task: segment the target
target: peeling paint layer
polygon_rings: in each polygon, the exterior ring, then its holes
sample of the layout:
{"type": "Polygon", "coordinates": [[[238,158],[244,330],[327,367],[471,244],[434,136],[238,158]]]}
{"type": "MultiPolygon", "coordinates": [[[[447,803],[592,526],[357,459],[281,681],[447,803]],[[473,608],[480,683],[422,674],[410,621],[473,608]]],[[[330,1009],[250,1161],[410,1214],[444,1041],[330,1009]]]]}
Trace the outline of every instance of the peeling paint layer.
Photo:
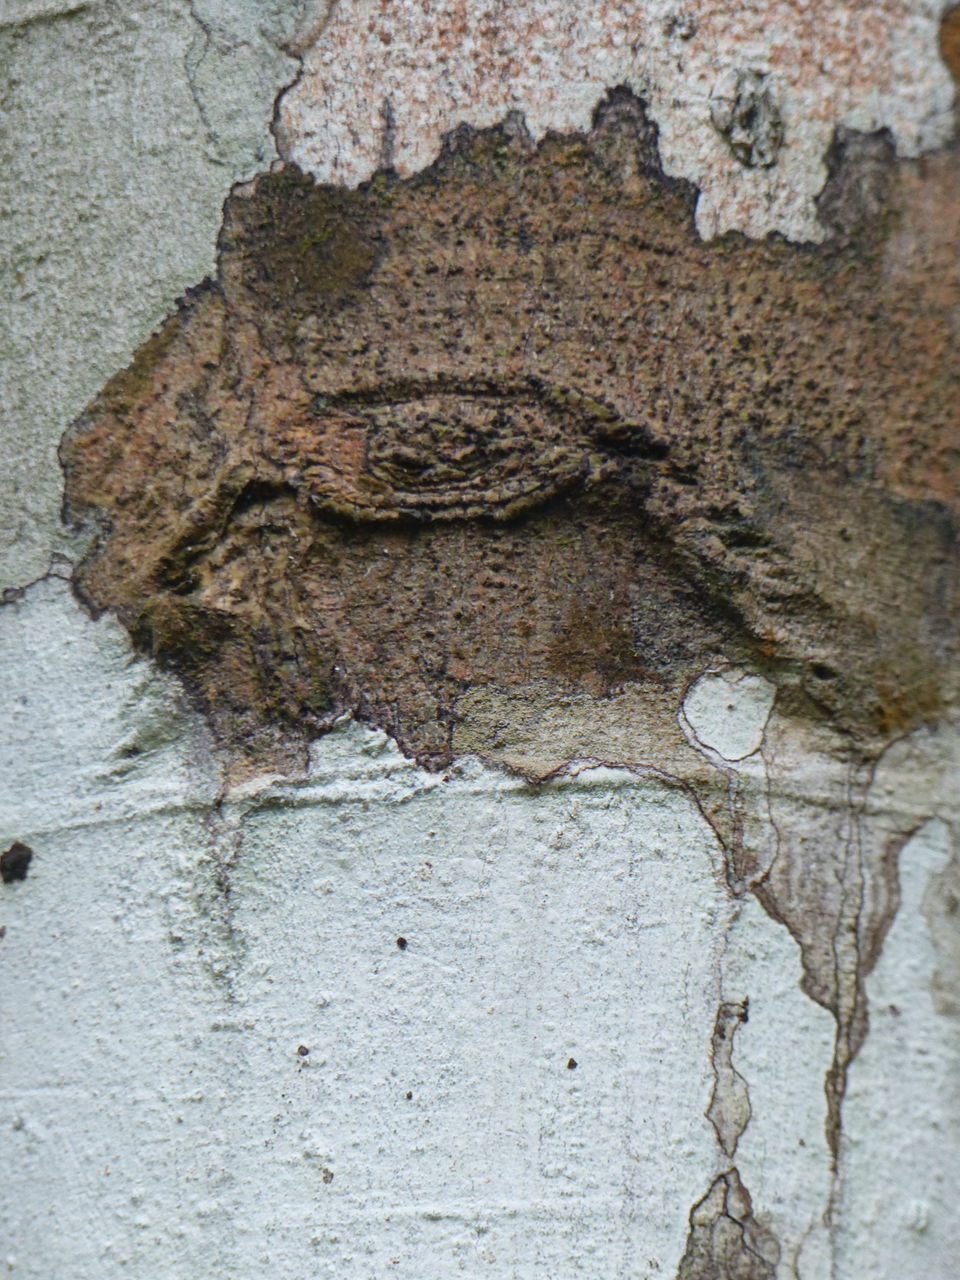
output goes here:
{"type": "Polygon", "coordinates": [[[692,1208],[690,1215],[690,1231],[686,1250],[676,1275],[678,1280],[775,1280],[781,1252],[777,1240],[756,1220],[750,1196],[734,1168],[716,1178],[706,1195],[692,1208]]]}

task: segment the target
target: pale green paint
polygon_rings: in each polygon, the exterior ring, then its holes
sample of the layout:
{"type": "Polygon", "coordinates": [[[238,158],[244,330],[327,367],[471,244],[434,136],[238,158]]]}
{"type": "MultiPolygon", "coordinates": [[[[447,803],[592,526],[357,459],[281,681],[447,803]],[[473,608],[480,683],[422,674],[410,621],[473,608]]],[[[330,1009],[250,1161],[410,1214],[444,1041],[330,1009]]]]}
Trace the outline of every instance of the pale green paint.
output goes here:
{"type": "Polygon", "coordinates": [[[287,33],[294,29],[304,0],[139,0],[132,3],[13,0],[0,26],[0,370],[0,587],[22,584],[47,572],[53,550],[64,545],[58,519],[62,483],[55,451],[62,431],[171,308],[178,295],[211,273],[223,199],[234,182],[266,168],[276,156],[270,126],[276,94],[297,75],[298,63],[280,48],[287,33]]]}

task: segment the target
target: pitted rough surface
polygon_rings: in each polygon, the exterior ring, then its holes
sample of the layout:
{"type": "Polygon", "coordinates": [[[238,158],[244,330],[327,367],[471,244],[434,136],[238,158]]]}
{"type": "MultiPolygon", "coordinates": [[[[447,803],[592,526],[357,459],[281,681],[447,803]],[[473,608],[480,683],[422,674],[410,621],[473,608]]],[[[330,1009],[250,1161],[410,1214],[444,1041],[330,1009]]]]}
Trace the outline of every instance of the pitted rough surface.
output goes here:
{"type": "Polygon", "coordinates": [[[326,727],[346,709],[382,726],[424,761],[449,761],[460,699],[479,686],[605,696],[637,683],[680,694],[695,673],[718,661],[748,663],[791,692],[793,710],[873,744],[936,713],[953,696],[957,673],[956,437],[958,260],[948,210],[960,191],[956,155],[883,169],[887,218],[874,230],[856,221],[858,200],[874,199],[877,174],[850,145],[837,154],[830,209],[846,231],[831,249],[699,240],[691,224],[692,189],[662,177],[653,126],[627,91],[608,96],[589,135],[553,136],[536,148],[516,117],[488,133],[457,132],[432,171],[404,183],[383,176],[360,192],[321,187],[289,166],[236,191],[225,212],[218,281],[204,284],[106,387],[63,445],[69,512],[99,520],[101,535],[76,584],[93,607],[115,609],[142,648],[188,677],[225,742],[256,760],[326,727]]]}

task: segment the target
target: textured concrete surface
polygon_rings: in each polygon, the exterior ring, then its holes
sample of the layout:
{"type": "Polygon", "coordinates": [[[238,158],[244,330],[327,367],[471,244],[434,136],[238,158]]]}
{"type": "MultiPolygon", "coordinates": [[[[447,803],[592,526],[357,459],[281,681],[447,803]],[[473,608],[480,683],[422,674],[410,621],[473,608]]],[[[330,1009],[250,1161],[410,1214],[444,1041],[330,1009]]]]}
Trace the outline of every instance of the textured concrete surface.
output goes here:
{"type": "Polygon", "coordinates": [[[685,1215],[725,1160],[705,1114],[713,1087],[709,1038],[720,999],[751,1001],[735,1052],[755,1109],[741,1139],[757,1211],[794,1254],[821,1217],[830,1174],[822,1124],[822,1071],[829,1057],[828,1019],[798,993],[796,947],[756,908],[739,910],[725,889],[716,836],[685,792],[627,771],[578,766],[540,789],[468,760],[446,776],[421,772],[381,735],[347,725],[318,744],[301,783],[250,784],[219,803],[205,735],[179,706],[175,689],[133,658],[117,625],[83,618],[62,582],[47,581],[1,612],[8,796],[0,838],[24,840],[35,852],[26,881],[3,887],[3,1130],[16,1176],[3,1180],[7,1270],[16,1276],[65,1277],[247,1275],[257,1266],[311,1266],[312,1274],[366,1277],[399,1265],[417,1275],[570,1275],[586,1264],[612,1276],[670,1274],[684,1249],[685,1215]]]}
{"type": "MultiPolygon", "coordinates": [[[[467,759],[446,775],[421,772],[381,735],[347,724],[315,746],[309,772],[298,782],[256,780],[224,796],[205,732],[171,684],[134,657],[116,623],[84,619],[61,580],[48,580],[2,610],[5,805],[0,842],[24,841],[34,852],[26,879],[2,886],[3,1130],[14,1176],[3,1181],[7,1271],[28,1277],[195,1276],[246,1276],[254,1267],[311,1266],[315,1275],[367,1277],[403,1265],[413,1274],[572,1275],[587,1264],[610,1276],[673,1274],[684,1250],[685,1212],[732,1163],[781,1259],[778,1276],[929,1274],[947,1280],[958,1243],[950,1203],[957,1144],[950,1117],[957,1023],[936,1010],[930,982],[952,959],[931,949],[923,895],[948,858],[956,743],[944,734],[902,743],[874,779],[862,833],[923,826],[903,855],[903,903],[870,986],[874,1027],[852,1069],[838,1179],[831,1174],[823,1084],[834,1051],[832,1018],[801,992],[797,944],[752,901],[730,895],[715,833],[684,790],[628,770],[575,765],[539,788],[467,759]],[[717,1009],[738,1004],[746,1011],[725,1070],[710,1043],[717,1009]],[[708,1118],[719,1087],[741,1117],[724,1149],[708,1118]],[[908,1190],[900,1173],[902,1143],[913,1152],[908,1190]]],[[[710,740],[704,751],[735,750],[768,713],[757,682],[706,677],[692,693],[685,715],[710,740]],[[713,734],[734,687],[743,695],[728,739],[713,734]]],[[[807,798],[789,795],[796,830],[808,830],[825,782],[808,763],[807,798]]],[[[737,763],[754,803],[778,804],[757,754],[737,763]]]]}

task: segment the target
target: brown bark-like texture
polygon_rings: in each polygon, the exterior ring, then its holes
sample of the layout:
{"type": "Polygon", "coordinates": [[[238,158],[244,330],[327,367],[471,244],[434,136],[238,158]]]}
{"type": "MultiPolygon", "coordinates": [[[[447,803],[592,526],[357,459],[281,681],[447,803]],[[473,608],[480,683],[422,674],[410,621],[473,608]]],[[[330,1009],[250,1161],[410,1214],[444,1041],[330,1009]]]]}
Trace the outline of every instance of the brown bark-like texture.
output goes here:
{"type": "Polygon", "coordinates": [[[116,611],[141,649],[180,672],[206,709],[221,740],[255,764],[321,731],[346,710],[383,727],[430,766],[449,761],[459,698],[476,686],[606,694],[631,682],[681,690],[694,672],[719,659],[751,662],[777,682],[801,713],[824,718],[862,745],[936,717],[957,685],[958,261],[955,224],[960,178],[956,152],[909,164],[896,161],[884,137],[839,136],[820,213],[832,237],[824,247],[696,237],[691,215],[696,191],[663,175],[643,105],[623,89],[608,95],[589,135],[550,136],[534,147],[518,118],[490,131],[458,130],[431,171],[404,182],[385,172],[357,192],[319,186],[290,166],[238,188],[226,204],[218,278],[199,287],[92,404],[62,445],[68,515],[96,522],[96,541],[75,582],[93,609],[116,611]]]}

